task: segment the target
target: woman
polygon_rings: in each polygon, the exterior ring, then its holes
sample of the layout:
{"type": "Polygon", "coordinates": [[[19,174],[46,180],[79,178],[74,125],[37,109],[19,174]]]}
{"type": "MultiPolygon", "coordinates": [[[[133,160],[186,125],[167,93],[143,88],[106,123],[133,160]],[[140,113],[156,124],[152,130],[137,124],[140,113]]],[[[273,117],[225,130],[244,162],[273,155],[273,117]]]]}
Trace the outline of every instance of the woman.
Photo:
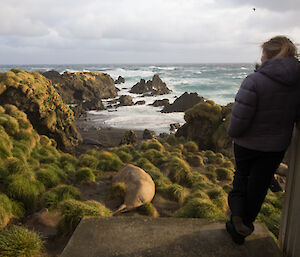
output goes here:
{"type": "Polygon", "coordinates": [[[262,44],[262,49],[261,66],[256,71],[245,78],[236,96],[231,115],[230,122],[227,132],[234,142],[234,152],[236,163],[236,170],[233,183],[233,190],[229,193],[228,200],[229,206],[231,210],[231,219],[226,224],[226,228],[235,243],[243,245],[245,237],[251,234],[254,229],[253,223],[257,216],[267,193],[268,188],[275,172],[282,160],[286,150],[290,142],[295,121],[299,118],[300,111],[300,63],[297,58],[297,50],[294,44],[287,38],[283,36],[277,36],[262,44]]]}

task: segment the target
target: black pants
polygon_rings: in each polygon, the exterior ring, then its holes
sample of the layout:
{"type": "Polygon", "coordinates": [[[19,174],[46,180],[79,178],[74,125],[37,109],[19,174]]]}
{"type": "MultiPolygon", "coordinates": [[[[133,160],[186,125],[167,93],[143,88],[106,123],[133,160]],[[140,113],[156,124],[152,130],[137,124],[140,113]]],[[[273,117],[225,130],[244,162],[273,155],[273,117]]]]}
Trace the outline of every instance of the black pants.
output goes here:
{"type": "Polygon", "coordinates": [[[282,160],[284,156],[285,151],[279,152],[264,152],[248,149],[234,143],[234,152],[236,163],[236,170],[233,182],[233,189],[228,196],[228,201],[232,216],[241,216],[246,224],[254,222],[260,210],[275,172],[282,160]]]}

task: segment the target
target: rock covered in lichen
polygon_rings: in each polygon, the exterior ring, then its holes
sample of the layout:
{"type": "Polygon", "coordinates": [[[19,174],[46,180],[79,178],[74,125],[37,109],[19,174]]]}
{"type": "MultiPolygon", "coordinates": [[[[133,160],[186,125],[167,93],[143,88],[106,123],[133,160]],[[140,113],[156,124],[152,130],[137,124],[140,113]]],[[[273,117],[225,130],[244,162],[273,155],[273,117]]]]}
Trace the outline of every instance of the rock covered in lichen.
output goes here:
{"type": "Polygon", "coordinates": [[[37,72],[29,72],[18,69],[13,69],[0,74],[0,100],[1,104],[13,104],[21,110],[25,112],[30,122],[39,134],[44,134],[54,139],[57,143],[59,148],[68,151],[72,151],[75,146],[80,142],[81,138],[74,125],[74,115],[70,108],[64,103],[51,82],[43,76],[37,72]]]}

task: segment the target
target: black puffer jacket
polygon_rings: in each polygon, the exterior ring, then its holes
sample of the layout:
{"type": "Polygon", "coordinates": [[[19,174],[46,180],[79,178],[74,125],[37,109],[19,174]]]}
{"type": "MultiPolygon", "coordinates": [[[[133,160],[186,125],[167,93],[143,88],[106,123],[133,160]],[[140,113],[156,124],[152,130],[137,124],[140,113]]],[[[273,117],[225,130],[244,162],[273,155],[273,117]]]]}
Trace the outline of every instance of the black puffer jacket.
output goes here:
{"type": "Polygon", "coordinates": [[[295,57],[282,57],[265,61],[256,71],[245,78],[236,96],[231,115],[230,123],[227,132],[233,138],[235,143],[247,148],[260,151],[281,151],[286,149],[290,142],[295,121],[300,118],[300,63],[295,57]]]}

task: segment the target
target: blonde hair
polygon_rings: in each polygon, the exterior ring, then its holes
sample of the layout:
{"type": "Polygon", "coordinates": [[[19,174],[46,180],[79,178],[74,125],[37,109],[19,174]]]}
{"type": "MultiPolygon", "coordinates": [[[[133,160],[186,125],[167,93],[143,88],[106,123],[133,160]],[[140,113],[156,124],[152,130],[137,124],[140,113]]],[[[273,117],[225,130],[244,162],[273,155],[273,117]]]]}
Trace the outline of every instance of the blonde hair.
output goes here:
{"type": "Polygon", "coordinates": [[[261,45],[263,51],[267,59],[271,59],[276,58],[289,56],[298,58],[297,48],[291,40],[284,36],[275,36],[261,45]]]}

